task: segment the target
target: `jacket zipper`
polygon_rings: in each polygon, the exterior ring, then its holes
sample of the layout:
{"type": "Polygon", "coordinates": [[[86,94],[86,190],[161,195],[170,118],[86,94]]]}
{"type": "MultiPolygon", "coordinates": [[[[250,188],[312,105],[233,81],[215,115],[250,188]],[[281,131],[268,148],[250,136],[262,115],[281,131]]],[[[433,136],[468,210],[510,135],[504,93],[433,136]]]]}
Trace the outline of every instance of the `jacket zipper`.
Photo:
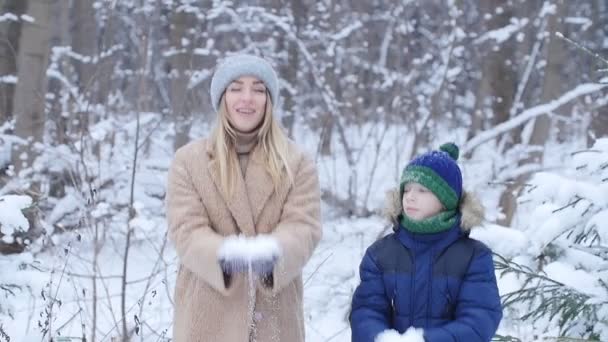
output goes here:
{"type": "Polygon", "coordinates": [[[415,293],[416,264],[416,253],[412,250],[411,254],[412,260],[412,273],[411,282],[410,301],[410,316],[409,314],[410,319],[409,326],[413,326],[414,318],[414,299],[416,298],[415,293]]]}
{"type": "Polygon", "coordinates": [[[432,246],[429,252],[431,254],[429,255],[430,261],[428,279],[428,286],[427,301],[426,320],[425,327],[429,327],[430,326],[429,322],[431,313],[432,297],[431,299],[432,293],[432,278],[434,262],[434,256],[433,249],[432,246]]]}

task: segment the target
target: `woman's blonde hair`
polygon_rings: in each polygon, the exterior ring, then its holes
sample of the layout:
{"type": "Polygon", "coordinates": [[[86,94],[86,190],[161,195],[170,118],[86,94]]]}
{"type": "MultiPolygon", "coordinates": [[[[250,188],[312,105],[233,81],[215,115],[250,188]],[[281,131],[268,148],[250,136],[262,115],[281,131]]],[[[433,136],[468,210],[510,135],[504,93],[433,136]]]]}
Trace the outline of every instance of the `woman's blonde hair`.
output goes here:
{"type": "MultiPolygon", "coordinates": [[[[273,115],[272,104],[270,96],[267,91],[267,98],[263,120],[259,128],[257,136],[258,140],[256,148],[260,148],[264,159],[266,169],[270,175],[276,192],[282,182],[287,181],[293,185],[293,175],[287,163],[288,149],[288,138],[273,115]]],[[[238,175],[239,163],[235,145],[237,133],[233,126],[229,122],[225,99],[225,95],[222,95],[217,115],[217,121],[211,135],[214,153],[219,167],[220,181],[223,194],[228,198],[233,195],[235,180],[238,175]]]]}

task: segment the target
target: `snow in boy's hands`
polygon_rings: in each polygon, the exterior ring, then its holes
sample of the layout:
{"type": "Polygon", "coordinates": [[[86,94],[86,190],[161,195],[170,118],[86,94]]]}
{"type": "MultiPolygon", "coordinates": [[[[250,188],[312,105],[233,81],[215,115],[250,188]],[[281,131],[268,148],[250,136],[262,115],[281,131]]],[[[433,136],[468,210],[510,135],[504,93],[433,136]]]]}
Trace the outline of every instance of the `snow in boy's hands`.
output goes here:
{"type": "Polygon", "coordinates": [[[275,238],[267,235],[260,235],[253,237],[249,237],[232,235],[225,238],[218,252],[218,261],[223,271],[228,274],[247,272],[250,268],[253,273],[260,276],[270,275],[280,255],[280,248],[275,238]]]}
{"type": "Polygon", "coordinates": [[[374,342],[400,342],[401,340],[401,334],[394,330],[390,329],[391,330],[386,330],[376,336],[374,342]]]}
{"type": "Polygon", "coordinates": [[[406,332],[402,335],[402,339],[401,342],[425,342],[424,335],[424,330],[421,328],[417,328],[411,327],[406,330],[406,332]]]}
{"type": "Polygon", "coordinates": [[[381,333],[375,338],[374,342],[425,342],[424,337],[424,333],[423,329],[419,328],[409,327],[405,333],[401,334],[396,331],[392,329],[386,330],[381,333]]]}

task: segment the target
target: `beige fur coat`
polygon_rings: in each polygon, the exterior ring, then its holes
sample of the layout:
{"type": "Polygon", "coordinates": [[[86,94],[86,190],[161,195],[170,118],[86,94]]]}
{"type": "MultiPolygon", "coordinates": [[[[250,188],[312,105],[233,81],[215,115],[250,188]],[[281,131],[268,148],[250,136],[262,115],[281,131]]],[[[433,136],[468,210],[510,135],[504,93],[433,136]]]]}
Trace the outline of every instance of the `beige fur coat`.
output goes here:
{"type": "Polygon", "coordinates": [[[304,334],[302,269],[311,256],[322,235],[320,219],[320,195],[317,171],[314,162],[290,143],[289,147],[288,162],[294,176],[294,185],[286,183],[275,191],[270,176],[265,170],[260,149],[252,150],[244,177],[237,178],[234,196],[226,199],[219,190],[220,181],[216,161],[209,142],[203,139],[188,144],[177,151],[169,172],[167,192],[167,213],[169,237],[175,248],[180,262],[175,291],[173,339],[177,342],[238,342],[259,341],[304,342],[304,334]],[[268,233],[277,240],[283,252],[273,272],[273,283],[270,288],[258,281],[252,286],[256,303],[250,303],[249,283],[244,275],[237,275],[226,285],[217,258],[217,252],[225,236],[235,234],[251,236],[268,233]]]}

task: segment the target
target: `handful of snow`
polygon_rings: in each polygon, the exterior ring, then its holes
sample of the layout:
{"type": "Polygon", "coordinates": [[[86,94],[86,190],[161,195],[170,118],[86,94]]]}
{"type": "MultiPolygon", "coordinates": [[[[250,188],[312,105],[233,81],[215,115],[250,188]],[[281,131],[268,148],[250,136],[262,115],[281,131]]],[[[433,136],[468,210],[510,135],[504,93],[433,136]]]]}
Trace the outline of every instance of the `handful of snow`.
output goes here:
{"type": "Polygon", "coordinates": [[[248,237],[241,235],[233,235],[226,237],[218,252],[218,258],[227,260],[234,259],[248,260],[271,259],[276,258],[281,254],[280,247],[275,238],[268,235],[260,235],[252,237],[248,237]]]}
{"type": "Polygon", "coordinates": [[[425,342],[424,337],[423,329],[419,328],[409,327],[405,333],[401,334],[394,330],[386,330],[381,333],[376,337],[374,342],[425,342]]]}

